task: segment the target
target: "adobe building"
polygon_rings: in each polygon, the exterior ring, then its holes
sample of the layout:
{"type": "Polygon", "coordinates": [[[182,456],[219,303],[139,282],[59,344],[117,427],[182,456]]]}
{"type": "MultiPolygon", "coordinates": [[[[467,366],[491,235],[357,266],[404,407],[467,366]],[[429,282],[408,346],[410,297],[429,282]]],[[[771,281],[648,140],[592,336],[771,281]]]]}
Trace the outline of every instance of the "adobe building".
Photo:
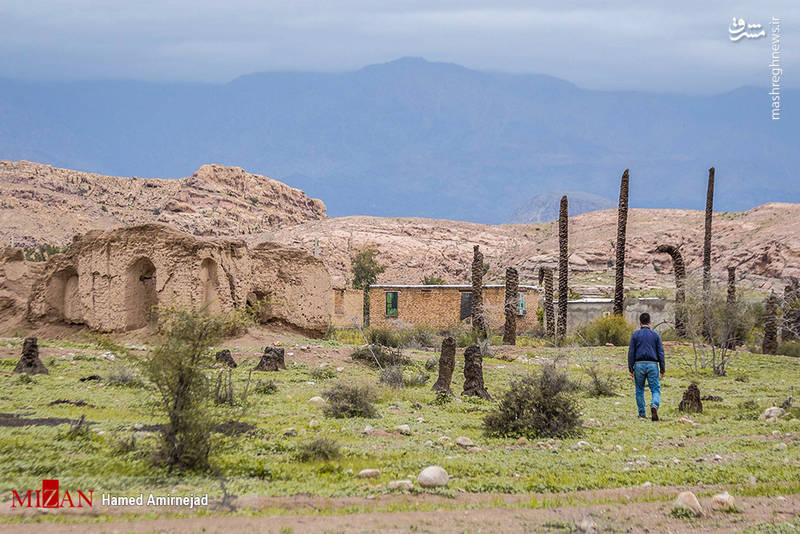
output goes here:
{"type": "Polygon", "coordinates": [[[92,231],[74,238],[67,253],[50,257],[32,285],[27,306],[27,319],[32,322],[57,322],[86,325],[101,331],[123,331],[145,327],[154,306],[207,307],[211,312],[220,313],[252,305],[258,301],[267,302],[260,319],[264,322],[278,322],[315,336],[323,335],[330,324],[332,287],[330,276],[322,261],[303,251],[266,242],[250,249],[240,240],[195,237],[161,224],[153,223],[104,231],[92,231]]]}
{"type": "MultiPolygon", "coordinates": [[[[471,285],[397,285],[377,284],[370,286],[370,327],[402,328],[412,326],[420,326],[443,330],[453,329],[471,323],[471,285]]],[[[519,285],[519,300],[516,325],[517,331],[521,333],[533,331],[537,325],[537,311],[539,303],[539,287],[530,285],[519,285]]],[[[483,305],[490,329],[496,331],[502,329],[505,321],[504,305],[505,301],[505,284],[488,284],[483,286],[483,305]]]]}
{"type": "MultiPolygon", "coordinates": [[[[624,316],[632,325],[638,325],[639,315],[644,312],[650,313],[652,327],[657,330],[662,330],[666,328],[671,328],[674,324],[674,301],[656,297],[626,297],[624,301],[624,316]]],[[[610,315],[613,311],[613,298],[581,298],[568,300],[567,329],[568,333],[573,333],[582,326],[602,316],[610,315]]]]}

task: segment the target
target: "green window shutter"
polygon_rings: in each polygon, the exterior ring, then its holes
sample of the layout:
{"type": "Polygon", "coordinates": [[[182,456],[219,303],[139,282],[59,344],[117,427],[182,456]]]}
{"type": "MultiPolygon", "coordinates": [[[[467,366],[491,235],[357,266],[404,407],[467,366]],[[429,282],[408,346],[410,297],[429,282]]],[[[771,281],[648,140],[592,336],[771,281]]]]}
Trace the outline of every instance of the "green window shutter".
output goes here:
{"type": "Polygon", "coordinates": [[[398,316],[398,292],[386,292],[386,316],[394,317],[398,316]]]}

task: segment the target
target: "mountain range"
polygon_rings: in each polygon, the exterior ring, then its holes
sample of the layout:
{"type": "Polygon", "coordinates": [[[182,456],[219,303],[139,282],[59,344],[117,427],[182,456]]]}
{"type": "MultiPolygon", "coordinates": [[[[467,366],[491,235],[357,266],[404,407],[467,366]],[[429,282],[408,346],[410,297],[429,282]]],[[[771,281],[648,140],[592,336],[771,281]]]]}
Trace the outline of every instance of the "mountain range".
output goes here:
{"type": "MultiPolygon", "coordinates": [[[[630,167],[632,208],[703,208],[708,167],[717,167],[716,209],[744,210],[767,201],[800,201],[800,183],[794,172],[800,165],[800,123],[786,112],[782,120],[771,121],[767,89],[747,87],[712,96],[589,90],[547,75],[486,72],[415,58],[405,58],[342,73],[274,72],[246,75],[222,85],[195,83],[152,83],[127,81],[41,82],[0,79],[0,160],[30,160],[90,172],[123,176],[187,176],[206,162],[240,166],[252,173],[265,174],[324,200],[331,216],[354,215],[434,217],[486,223],[507,222],[530,198],[546,191],[568,189],[616,199],[621,171],[630,167]]],[[[784,101],[800,101],[800,91],[784,89],[784,101]]]]}

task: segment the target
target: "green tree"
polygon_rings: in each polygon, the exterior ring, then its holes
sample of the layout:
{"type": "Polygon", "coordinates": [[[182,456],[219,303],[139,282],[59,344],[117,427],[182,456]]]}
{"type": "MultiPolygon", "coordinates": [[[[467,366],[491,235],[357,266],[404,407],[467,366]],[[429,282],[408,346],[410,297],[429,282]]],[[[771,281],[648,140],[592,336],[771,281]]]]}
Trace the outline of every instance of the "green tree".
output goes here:
{"type": "Polygon", "coordinates": [[[422,280],[422,285],[442,285],[446,284],[446,280],[442,278],[435,275],[425,275],[422,280]]]}
{"type": "Polygon", "coordinates": [[[380,264],[376,258],[378,251],[376,247],[372,246],[368,246],[361,250],[351,257],[351,268],[353,276],[353,288],[363,290],[363,326],[368,327],[369,325],[370,308],[369,295],[369,286],[375,283],[379,275],[385,271],[386,267],[380,264]]]}

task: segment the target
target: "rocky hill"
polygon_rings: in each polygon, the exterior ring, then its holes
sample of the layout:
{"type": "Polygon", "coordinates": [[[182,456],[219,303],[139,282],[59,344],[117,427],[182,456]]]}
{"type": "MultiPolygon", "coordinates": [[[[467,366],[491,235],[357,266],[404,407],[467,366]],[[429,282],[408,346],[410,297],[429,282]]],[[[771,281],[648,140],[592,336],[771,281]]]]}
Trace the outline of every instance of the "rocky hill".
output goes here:
{"type": "Polygon", "coordinates": [[[162,222],[196,235],[213,235],[226,236],[256,233],[326,217],[324,202],[308,197],[301,191],[266,177],[248,173],[241,168],[205,164],[189,177],[177,179],[145,178],[120,178],[76,171],[23,161],[0,161],[0,243],[29,247],[46,243],[63,246],[77,233],[83,233],[90,229],[107,229],[115,226],[162,222]]]}
{"type": "MultiPolygon", "coordinates": [[[[536,283],[536,268],[541,265],[555,266],[557,262],[556,223],[494,226],[452,221],[412,218],[345,217],[313,221],[261,235],[249,235],[250,240],[272,240],[318,253],[331,272],[335,286],[344,287],[350,279],[350,254],[364,246],[375,245],[379,250],[379,261],[388,267],[378,280],[383,283],[419,283],[424,275],[437,275],[452,283],[467,283],[473,244],[479,244],[490,266],[489,281],[500,281],[506,266],[516,266],[520,271],[520,282],[536,283]]],[[[713,227],[712,274],[720,282],[727,280],[727,265],[737,265],[741,286],[763,291],[773,288],[781,292],[786,276],[800,276],[800,204],[769,203],[745,212],[715,214],[713,227]]],[[[634,209],[629,211],[626,281],[626,288],[643,290],[674,286],[671,261],[668,256],[651,252],[657,245],[667,243],[681,246],[689,273],[700,269],[702,259],[703,212],[694,210],[634,209]]],[[[604,210],[570,217],[571,289],[585,296],[610,295],[613,291],[613,265],[617,215],[615,210],[604,210]]]]}
{"type": "Polygon", "coordinates": [[[522,224],[554,221],[558,219],[560,200],[563,195],[568,195],[570,212],[575,215],[586,213],[593,211],[616,208],[617,203],[597,195],[578,191],[551,191],[534,196],[518,208],[507,222],[511,224],[522,224]]]}

